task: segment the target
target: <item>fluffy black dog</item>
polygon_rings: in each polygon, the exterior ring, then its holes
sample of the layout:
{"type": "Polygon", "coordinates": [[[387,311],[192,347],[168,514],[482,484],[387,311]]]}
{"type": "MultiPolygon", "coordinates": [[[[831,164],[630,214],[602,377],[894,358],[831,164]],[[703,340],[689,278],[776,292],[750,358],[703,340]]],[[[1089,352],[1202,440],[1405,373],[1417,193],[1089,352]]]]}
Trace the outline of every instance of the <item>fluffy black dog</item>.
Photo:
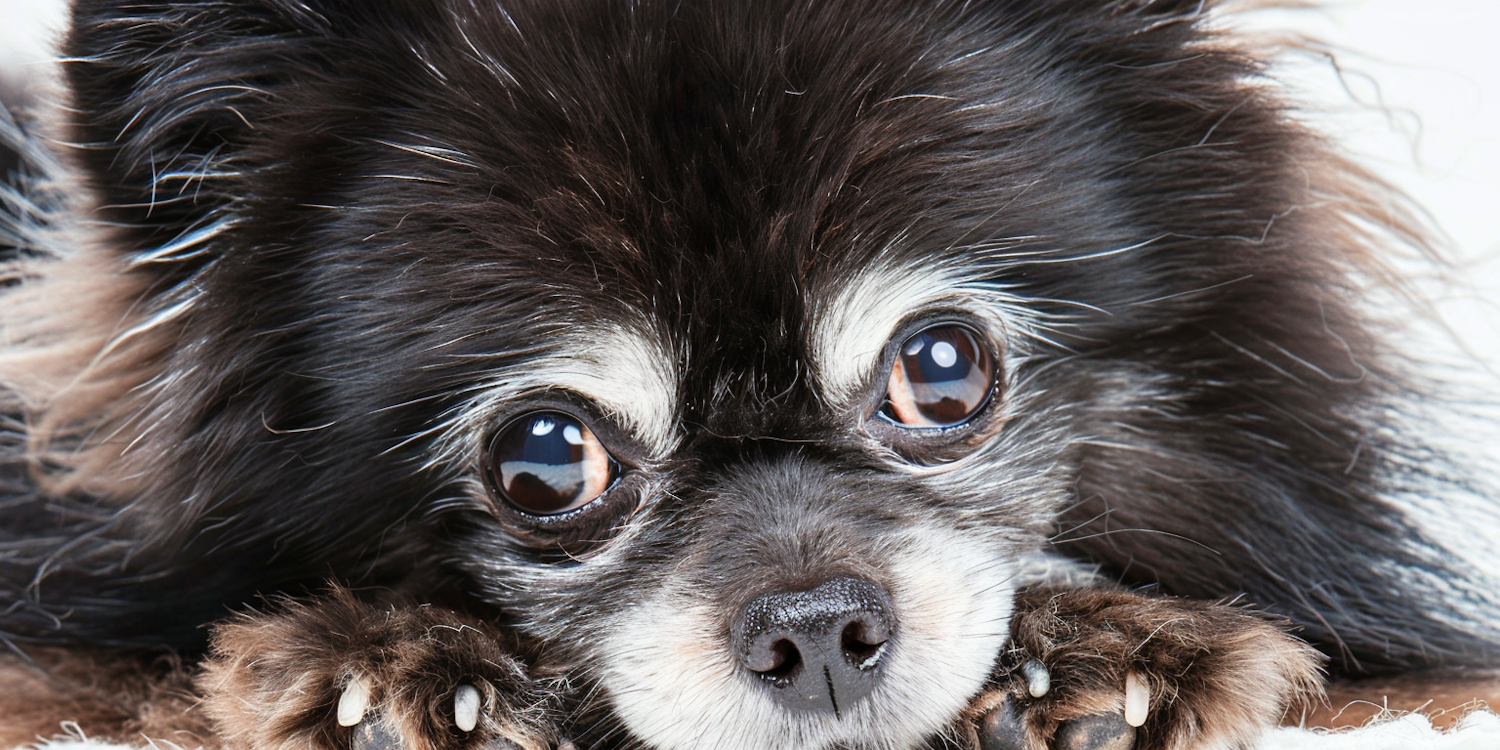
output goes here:
{"type": "Polygon", "coordinates": [[[1318,648],[1336,672],[1359,675],[1494,665],[1497,639],[1481,589],[1402,512],[1401,497],[1475,493],[1404,425],[1413,382],[1375,299],[1397,298],[1382,253],[1415,239],[1380,188],[1290,117],[1252,50],[1206,23],[1200,0],[218,0],[165,2],[78,0],[64,45],[66,104],[55,118],[61,163],[27,143],[38,177],[8,202],[19,249],[9,258],[0,367],[7,427],[0,450],[0,632],[50,675],[15,661],[10,716],[34,716],[39,695],[63,696],[117,733],[199,725],[196,743],[249,748],[631,747],[815,750],[940,747],[1236,748],[1317,686],[1318,648]],[[153,666],[131,689],[96,680],[136,658],[153,666]],[[1066,555],[1096,576],[1037,569],[1066,555]]]}

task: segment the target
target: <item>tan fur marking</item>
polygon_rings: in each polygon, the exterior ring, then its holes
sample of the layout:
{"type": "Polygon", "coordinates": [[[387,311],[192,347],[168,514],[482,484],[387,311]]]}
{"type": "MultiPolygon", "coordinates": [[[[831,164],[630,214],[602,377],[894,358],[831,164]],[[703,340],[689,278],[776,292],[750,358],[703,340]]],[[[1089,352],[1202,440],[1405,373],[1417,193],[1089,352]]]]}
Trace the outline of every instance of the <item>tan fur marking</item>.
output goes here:
{"type": "Polygon", "coordinates": [[[159,371],[158,363],[174,338],[171,331],[157,327],[131,334],[147,320],[139,305],[146,292],[146,279],[125,270],[123,261],[101,251],[84,251],[63,259],[20,262],[4,270],[24,282],[5,293],[0,310],[0,406],[24,415],[28,431],[28,454],[37,470],[36,479],[48,493],[58,495],[79,492],[99,497],[126,496],[139,482],[139,469],[125,452],[148,420],[144,419],[145,399],[140,387],[159,371]],[[53,468],[44,474],[39,469],[45,465],[53,468]]]}
{"type": "MultiPolygon", "coordinates": [[[[1024,701],[1028,734],[1037,747],[1045,747],[1063,722],[1099,714],[1123,714],[1128,673],[1137,670],[1151,688],[1150,709],[1140,734],[1150,746],[1171,750],[1221,750],[1250,746],[1259,733],[1319,694],[1318,656],[1311,647],[1288,634],[1283,627],[1240,608],[1192,600],[1145,596],[1110,590],[1041,590],[1020,594],[1011,634],[1013,644],[1022,650],[1006,657],[1016,661],[1003,691],[1016,696],[1026,695],[1025,679],[1019,667],[1028,659],[1037,659],[1050,669],[1053,688],[1044,698],[1024,701]]],[[[999,704],[992,698],[975,703],[981,714],[999,704]]]]}
{"type": "Polygon", "coordinates": [[[555,744],[551,723],[555,719],[546,690],[527,675],[524,664],[511,654],[516,642],[486,624],[434,607],[402,606],[381,607],[357,601],[347,590],[339,589],[311,604],[289,604],[276,614],[253,613],[215,627],[212,652],[195,684],[204,696],[204,712],[211,716],[224,744],[242,750],[282,750],[289,747],[348,747],[354,728],[337,726],[337,701],[354,674],[368,681],[371,703],[362,721],[385,721],[399,731],[408,750],[435,750],[447,746],[451,728],[454,689],[468,683],[480,692],[482,711],[475,731],[466,733],[473,746],[505,741],[523,750],[545,750],[555,744]]]}
{"type": "Polygon", "coordinates": [[[29,650],[34,666],[13,655],[0,656],[0,747],[8,748],[66,735],[60,719],[76,722],[78,729],[90,739],[143,745],[143,738],[169,741],[181,747],[215,750],[220,747],[192,692],[189,675],[177,658],[170,655],[144,656],[102,651],[92,652],[56,649],[29,650]]]}
{"type": "Polygon", "coordinates": [[[1500,672],[1478,673],[1433,672],[1412,674],[1384,680],[1343,680],[1330,684],[1327,689],[1328,701],[1303,716],[1288,716],[1289,724],[1310,727],[1335,729],[1362,726],[1389,712],[1399,713],[1416,712],[1426,715],[1438,729],[1448,729],[1474,709],[1500,707],[1500,672]]]}

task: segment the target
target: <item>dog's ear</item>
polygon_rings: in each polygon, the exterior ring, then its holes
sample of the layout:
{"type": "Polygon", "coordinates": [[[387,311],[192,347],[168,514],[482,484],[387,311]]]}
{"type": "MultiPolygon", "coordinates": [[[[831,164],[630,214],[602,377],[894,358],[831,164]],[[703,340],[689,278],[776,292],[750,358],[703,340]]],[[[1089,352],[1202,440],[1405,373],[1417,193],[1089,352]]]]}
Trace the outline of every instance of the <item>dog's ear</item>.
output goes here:
{"type": "Polygon", "coordinates": [[[345,47],[362,26],[378,18],[419,19],[424,11],[422,0],[210,0],[199,2],[124,2],[120,0],[81,0],[73,6],[71,31],[63,42],[64,76],[72,100],[62,135],[76,146],[78,165],[101,206],[98,216],[121,233],[112,245],[125,248],[136,264],[191,260],[206,255],[214,237],[248,224],[255,213],[245,199],[296,201],[295,187],[276,184],[276,172],[294,153],[317,159],[317,136],[331,111],[307,105],[308,101],[339,101],[329,94],[331,62],[353,53],[345,47]]]}

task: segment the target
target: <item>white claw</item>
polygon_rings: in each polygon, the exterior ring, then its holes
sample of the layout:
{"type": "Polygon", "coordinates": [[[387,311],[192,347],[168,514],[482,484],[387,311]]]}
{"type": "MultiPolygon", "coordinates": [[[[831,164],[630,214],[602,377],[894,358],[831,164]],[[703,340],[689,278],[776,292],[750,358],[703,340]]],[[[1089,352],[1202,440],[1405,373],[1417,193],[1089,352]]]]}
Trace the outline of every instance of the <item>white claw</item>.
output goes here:
{"type": "Polygon", "coordinates": [[[360,723],[370,703],[370,688],[367,682],[359,676],[354,676],[350,681],[340,697],[337,709],[337,723],[343,727],[351,727],[360,723]]]}
{"type": "Polygon", "coordinates": [[[1127,674],[1125,685],[1125,722],[1132,727],[1139,727],[1143,725],[1148,717],[1150,702],[1150,689],[1145,679],[1140,673],[1132,671],[1127,674]]]}
{"type": "Polygon", "coordinates": [[[1032,698],[1043,698],[1050,690],[1050,673],[1043,664],[1035,660],[1029,660],[1020,667],[1027,681],[1027,689],[1032,698]]]}
{"type": "Polygon", "coordinates": [[[481,699],[479,691],[472,685],[465,684],[457,688],[455,695],[455,722],[460,731],[467,732],[474,730],[477,725],[479,716],[481,699]]]}

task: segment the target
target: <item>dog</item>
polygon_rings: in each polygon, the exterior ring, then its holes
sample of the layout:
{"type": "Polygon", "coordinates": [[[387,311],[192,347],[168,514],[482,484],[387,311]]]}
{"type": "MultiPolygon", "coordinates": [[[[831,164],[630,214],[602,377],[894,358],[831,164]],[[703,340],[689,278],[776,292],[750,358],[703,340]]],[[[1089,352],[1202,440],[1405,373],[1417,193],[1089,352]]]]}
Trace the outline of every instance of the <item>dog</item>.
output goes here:
{"type": "Polygon", "coordinates": [[[1251,42],[1215,27],[1200,0],[633,0],[161,0],[76,0],[62,48],[62,95],[50,141],[14,137],[33,175],[9,200],[10,253],[4,307],[0,632],[15,650],[4,705],[18,742],[70,718],[98,737],[150,736],[223,748],[627,748],[1145,750],[1240,747],[1319,693],[1322,675],[1383,677],[1495,667],[1499,640],[1481,574],[1463,569],[1404,508],[1403,497],[1465,496],[1489,513],[1483,486],[1408,428],[1420,384],[1391,329],[1404,313],[1369,303],[1399,288],[1389,251],[1422,242],[1387,191],[1292,116],[1251,42]]]}

